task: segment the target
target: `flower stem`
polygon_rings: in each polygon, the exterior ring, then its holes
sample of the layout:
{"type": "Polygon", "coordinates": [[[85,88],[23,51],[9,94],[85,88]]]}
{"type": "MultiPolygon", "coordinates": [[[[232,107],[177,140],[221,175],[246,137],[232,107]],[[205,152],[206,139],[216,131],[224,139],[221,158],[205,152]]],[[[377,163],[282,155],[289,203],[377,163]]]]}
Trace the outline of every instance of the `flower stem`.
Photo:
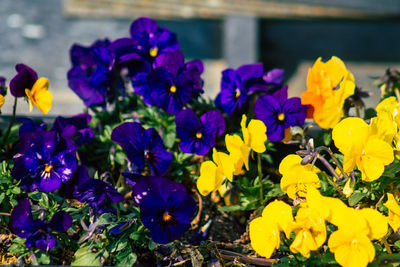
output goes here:
{"type": "Polygon", "coordinates": [[[9,213],[0,212],[0,216],[11,216],[11,214],[9,213]]]}
{"type": "Polygon", "coordinates": [[[332,166],[324,157],[319,154],[317,154],[317,157],[331,173],[336,179],[338,182],[340,179],[340,178],[338,174],[336,172],[332,166]]]}
{"type": "MultiPolygon", "coordinates": [[[[344,170],[342,166],[335,156],[334,155],[330,148],[326,147],[322,147],[324,146],[320,147],[319,148],[319,149],[327,152],[335,163],[337,167],[338,167],[341,172],[341,173],[345,179],[346,181],[349,178],[345,171],[344,170]]],[[[339,178],[338,182],[340,180],[339,178]]],[[[328,164],[330,165],[329,162],[328,164]]]]}
{"type": "Polygon", "coordinates": [[[263,191],[262,174],[261,156],[258,152],[257,155],[257,166],[259,179],[260,189],[260,201],[262,204],[263,200],[263,195],[264,197],[263,191]]]}
{"type": "Polygon", "coordinates": [[[17,105],[17,97],[15,97],[14,100],[13,111],[12,116],[10,120],[9,125],[3,139],[3,145],[5,145],[9,136],[11,129],[15,121],[17,105]]]}

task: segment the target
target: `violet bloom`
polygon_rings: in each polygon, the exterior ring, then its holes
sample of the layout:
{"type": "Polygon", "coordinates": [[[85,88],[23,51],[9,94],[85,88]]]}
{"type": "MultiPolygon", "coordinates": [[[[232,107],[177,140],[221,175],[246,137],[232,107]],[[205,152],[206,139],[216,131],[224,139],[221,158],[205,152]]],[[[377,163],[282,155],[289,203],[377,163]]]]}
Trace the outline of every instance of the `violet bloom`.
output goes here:
{"type": "Polygon", "coordinates": [[[87,168],[85,165],[81,165],[76,168],[76,170],[70,179],[66,182],[61,185],[59,190],[59,194],[66,198],[71,199],[77,199],[80,197],[81,191],[80,193],[80,188],[87,182],[91,179],[88,172],[87,168]]]}
{"type": "Polygon", "coordinates": [[[179,44],[177,41],[176,35],[165,28],[159,27],[157,23],[153,20],[149,18],[143,17],[136,20],[131,24],[130,29],[131,36],[133,40],[137,41],[137,49],[143,52],[143,54],[151,60],[155,58],[159,55],[168,52],[179,50],[179,44]]]}
{"type": "Polygon", "coordinates": [[[201,61],[193,61],[185,64],[183,54],[179,51],[168,53],[166,53],[159,56],[154,61],[153,66],[155,69],[147,78],[149,85],[149,91],[144,94],[142,94],[144,98],[148,97],[150,104],[156,105],[164,109],[169,113],[174,114],[178,113],[182,108],[186,104],[190,101],[193,96],[196,96],[202,93],[203,80],[201,78],[201,73],[203,69],[201,61]]]}
{"type": "MultiPolygon", "coordinates": [[[[244,65],[240,67],[236,70],[231,69],[227,69],[222,72],[221,86],[221,90],[217,97],[215,101],[216,105],[222,109],[227,113],[230,114],[236,110],[242,108],[245,104],[248,98],[248,92],[260,89],[259,87],[262,80],[263,72],[263,65],[260,63],[254,64],[244,65]]],[[[262,81],[261,86],[265,86],[262,81]]]]}
{"type": "Polygon", "coordinates": [[[157,132],[152,128],[145,130],[140,123],[134,122],[126,122],[116,127],[111,134],[111,140],[120,145],[125,152],[130,162],[133,164],[137,171],[144,171],[146,164],[147,164],[150,170],[153,175],[162,175],[166,173],[172,161],[172,154],[164,149],[163,141],[157,132]]]}
{"type": "Polygon", "coordinates": [[[59,116],[56,118],[52,128],[53,131],[60,133],[62,137],[66,139],[73,140],[77,146],[81,146],[85,143],[90,142],[94,137],[94,133],[92,129],[88,127],[92,117],[88,114],[82,113],[69,118],[66,118],[59,116]]]}
{"type": "Polygon", "coordinates": [[[89,107],[99,105],[105,105],[106,101],[111,102],[115,99],[115,85],[121,85],[118,74],[114,68],[115,55],[109,48],[110,43],[107,39],[103,41],[97,41],[90,46],[86,47],[75,44],[71,47],[70,52],[71,61],[73,66],[68,72],[67,76],[69,87],[83,100],[85,105],[89,107]]]}
{"type": "Polygon", "coordinates": [[[272,95],[265,95],[256,100],[254,108],[254,112],[257,118],[263,121],[267,128],[267,136],[270,141],[277,142],[284,139],[284,130],[292,126],[300,126],[304,124],[306,113],[306,106],[302,105],[300,98],[296,97],[288,99],[288,94],[287,93],[288,87],[286,86],[281,89],[272,95]]]}
{"type": "Polygon", "coordinates": [[[38,77],[37,73],[31,68],[24,64],[17,64],[15,67],[17,74],[11,79],[10,84],[10,88],[11,94],[15,97],[24,97],[26,96],[25,89],[31,89],[35,83],[37,81],[38,77]]]}
{"type": "Polygon", "coordinates": [[[20,237],[26,239],[25,244],[28,249],[35,248],[44,251],[49,251],[56,245],[57,240],[53,233],[54,231],[61,232],[67,231],[72,225],[72,218],[67,212],[63,211],[55,213],[50,221],[46,222],[39,219],[33,219],[30,203],[28,199],[22,199],[14,208],[11,214],[11,226],[14,233],[20,237]]]}
{"type": "Polygon", "coordinates": [[[112,202],[117,203],[123,201],[123,196],[110,184],[98,179],[92,179],[92,178],[88,180],[84,184],[78,187],[77,199],[81,202],[86,202],[93,208],[96,213],[100,214],[113,211],[113,210],[106,207],[112,202]]]}
{"type": "Polygon", "coordinates": [[[73,174],[77,166],[76,151],[75,146],[61,137],[55,131],[48,131],[39,130],[32,132],[28,132],[22,135],[16,149],[16,153],[14,157],[14,166],[11,172],[12,177],[21,181],[20,186],[26,191],[33,191],[38,189],[42,191],[49,192],[56,190],[62,183],[68,181],[73,174]]]}
{"type": "Polygon", "coordinates": [[[144,177],[137,182],[133,187],[132,196],[140,208],[140,217],[145,227],[149,229],[151,238],[156,242],[161,244],[165,244],[183,237],[181,236],[191,228],[190,221],[196,210],[196,205],[194,200],[186,191],[183,185],[179,183],[171,181],[163,177],[151,176],[149,177],[144,177]]]}
{"type": "Polygon", "coordinates": [[[199,155],[204,155],[208,153],[211,148],[215,146],[215,138],[223,134],[225,130],[225,121],[223,116],[217,111],[210,111],[202,115],[199,119],[193,110],[188,108],[179,112],[175,119],[177,136],[181,139],[180,144],[181,150],[185,153],[195,153],[199,155]]]}

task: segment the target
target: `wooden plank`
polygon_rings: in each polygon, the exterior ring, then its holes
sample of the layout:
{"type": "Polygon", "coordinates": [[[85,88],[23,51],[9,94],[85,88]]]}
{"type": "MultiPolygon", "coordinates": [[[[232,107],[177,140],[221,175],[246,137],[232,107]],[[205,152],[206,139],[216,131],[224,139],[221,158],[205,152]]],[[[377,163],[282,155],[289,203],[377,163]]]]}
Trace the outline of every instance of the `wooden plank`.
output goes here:
{"type": "Polygon", "coordinates": [[[352,18],[365,19],[399,17],[398,7],[394,9],[352,8],[329,6],[318,4],[311,4],[298,2],[280,1],[252,0],[145,0],[64,0],[64,14],[68,16],[81,16],[86,17],[90,16],[105,17],[130,17],[149,16],[157,18],[191,18],[195,17],[204,18],[222,18],[229,15],[237,15],[252,16],[266,18],[352,18]]]}

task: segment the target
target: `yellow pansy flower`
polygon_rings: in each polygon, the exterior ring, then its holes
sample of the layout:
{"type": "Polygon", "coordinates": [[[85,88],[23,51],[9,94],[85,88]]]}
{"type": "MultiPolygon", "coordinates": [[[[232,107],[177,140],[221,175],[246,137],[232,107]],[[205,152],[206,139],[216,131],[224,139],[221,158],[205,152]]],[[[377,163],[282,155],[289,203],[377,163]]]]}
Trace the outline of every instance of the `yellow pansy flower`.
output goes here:
{"type": "MultiPolygon", "coordinates": [[[[375,256],[375,249],[372,243],[368,237],[362,232],[339,228],[339,229],[331,234],[328,242],[328,246],[331,252],[334,253],[335,260],[342,266],[347,267],[360,267],[367,266],[371,262],[372,262],[375,256]]],[[[353,224],[357,222],[352,221],[353,224]]]]}
{"type": "Polygon", "coordinates": [[[280,233],[281,231],[285,232],[286,237],[289,237],[291,232],[291,226],[293,222],[292,208],[287,204],[281,201],[275,200],[267,205],[262,212],[262,216],[255,219],[250,222],[249,227],[249,233],[251,244],[254,250],[260,255],[267,258],[270,258],[273,252],[280,247],[280,233]]]}
{"type": "Polygon", "coordinates": [[[250,151],[240,136],[236,135],[231,135],[227,134],[226,136],[225,134],[225,141],[226,147],[228,151],[234,162],[235,170],[234,174],[237,175],[241,173],[243,164],[244,164],[247,170],[249,170],[248,162],[250,151]]]}
{"type": "Polygon", "coordinates": [[[396,232],[397,232],[400,227],[400,207],[398,203],[394,197],[393,194],[389,193],[387,193],[388,200],[384,203],[384,205],[387,209],[388,207],[388,220],[389,224],[395,233],[396,232]]]}
{"type": "Polygon", "coordinates": [[[333,128],[332,137],[337,148],[343,153],[344,157],[343,168],[345,172],[349,172],[353,170],[356,165],[362,174],[362,180],[367,181],[373,181],[379,178],[382,174],[385,166],[391,163],[394,159],[392,147],[386,142],[380,139],[378,139],[376,135],[371,135],[370,127],[362,119],[354,117],[344,119],[333,128]]]}
{"type": "Polygon", "coordinates": [[[4,104],[5,103],[5,99],[3,95],[0,94],[0,110],[1,108],[4,104]]]}
{"type": "Polygon", "coordinates": [[[202,162],[200,169],[200,175],[197,181],[197,187],[200,193],[205,196],[212,192],[217,191],[225,179],[232,181],[233,177],[234,167],[234,163],[231,157],[225,153],[221,152],[217,152],[214,147],[213,154],[213,161],[206,161],[202,162]]]}
{"type": "Polygon", "coordinates": [[[47,78],[39,78],[35,83],[30,91],[30,89],[25,89],[25,92],[28,98],[29,102],[30,111],[34,110],[33,109],[33,105],[35,105],[43,114],[47,114],[51,108],[52,104],[52,94],[49,90],[48,92],[49,82],[47,78]]]}
{"type": "Polygon", "coordinates": [[[324,217],[316,210],[309,207],[301,207],[298,211],[295,218],[295,222],[292,227],[292,230],[295,232],[296,236],[294,240],[290,246],[290,250],[294,253],[301,253],[304,257],[309,258],[310,256],[310,251],[315,251],[324,244],[327,235],[325,221],[324,217]]]}
{"type": "Polygon", "coordinates": [[[251,149],[258,153],[262,153],[266,151],[265,142],[267,139],[266,131],[267,131],[265,124],[260,120],[252,119],[247,127],[246,128],[246,124],[247,118],[245,114],[243,114],[241,122],[241,126],[242,130],[244,143],[251,149]]]}
{"type": "Polygon", "coordinates": [[[340,120],[343,115],[343,111],[342,109],[345,99],[354,94],[355,86],[353,75],[347,70],[345,64],[337,57],[333,57],[325,63],[321,61],[321,57],[317,59],[313,66],[309,71],[307,77],[307,91],[302,94],[302,104],[307,104],[313,106],[313,117],[315,122],[322,128],[326,129],[333,128],[340,120]],[[334,89],[339,86],[339,89],[334,89]]]}
{"type": "Polygon", "coordinates": [[[309,187],[318,188],[320,187],[320,181],[316,173],[320,170],[310,164],[304,165],[300,164],[302,159],[300,156],[292,154],[285,157],[281,162],[279,166],[279,171],[282,175],[280,186],[283,192],[287,193],[290,198],[294,200],[296,196],[305,197],[309,187]]]}

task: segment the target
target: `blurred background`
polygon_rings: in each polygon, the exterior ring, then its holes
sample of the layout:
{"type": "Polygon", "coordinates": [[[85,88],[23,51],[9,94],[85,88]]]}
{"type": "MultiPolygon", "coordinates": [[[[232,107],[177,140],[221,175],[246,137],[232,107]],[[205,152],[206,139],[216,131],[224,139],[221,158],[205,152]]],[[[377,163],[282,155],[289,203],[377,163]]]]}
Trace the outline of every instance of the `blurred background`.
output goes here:
{"type": "MultiPolygon", "coordinates": [[[[68,87],[66,75],[70,67],[69,56],[69,49],[73,43],[89,45],[99,38],[115,39],[121,37],[129,36],[129,26],[134,19],[143,16],[155,18],[160,25],[176,33],[186,59],[202,59],[205,63],[205,72],[204,77],[206,95],[212,98],[218,93],[222,69],[229,67],[236,68],[243,64],[263,62],[266,70],[273,68],[283,68],[287,70],[286,78],[291,96],[299,96],[306,88],[307,70],[320,55],[325,61],[334,55],[340,57],[354,75],[358,86],[373,93],[373,97],[368,102],[369,107],[377,104],[379,97],[379,91],[373,83],[374,79],[384,74],[387,67],[394,67],[400,69],[400,0],[394,0],[231,0],[41,0],[1,0],[0,5],[0,76],[5,76],[8,83],[15,74],[14,67],[16,63],[26,63],[38,72],[39,77],[48,77],[50,81],[50,89],[53,93],[53,108],[48,115],[72,115],[82,111],[83,103],[68,87]]],[[[12,112],[12,100],[9,93],[2,111],[4,115],[12,112]]],[[[18,114],[29,113],[27,104],[19,102],[18,114]]],[[[41,114],[36,109],[33,114],[41,114]]]]}

